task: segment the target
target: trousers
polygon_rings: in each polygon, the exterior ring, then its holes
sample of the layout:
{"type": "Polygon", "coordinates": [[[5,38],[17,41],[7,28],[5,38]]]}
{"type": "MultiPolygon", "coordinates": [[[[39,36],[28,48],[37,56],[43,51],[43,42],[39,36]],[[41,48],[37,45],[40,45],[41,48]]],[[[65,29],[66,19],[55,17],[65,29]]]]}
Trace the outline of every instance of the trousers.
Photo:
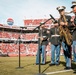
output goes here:
{"type": "Polygon", "coordinates": [[[53,45],[52,43],[51,48],[51,64],[59,64],[60,54],[60,45],[53,45]],[[56,54],[56,59],[55,57],[56,54]],[[55,54],[55,52],[56,52],[56,53],[55,54]]]}
{"type": "Polygon", "coordinates": [[[62,42],[63,52],[64,50],[64,55],[66,63],[66,67],[71,67],[71,46],[69,46],[64,42],[62,42]]]}
{"type": "Polygon", "coordinates": [[[73,51],[73,61],[76,62],[76,41],[73,41],[72,47],[73,51]]]}
{"type": "MultiPolygon", "coordinates": [[[[40,55],[42,55],[42,64],[45,64],[46,62],[46,45],[42,45],[40,51],[40,55]]],[[[39,50],[37,51],[36,60],[36,64],[39,64],[39,50]]],[[[41,58],[40,57],[40,59],[41,59],[41,58]]]]}

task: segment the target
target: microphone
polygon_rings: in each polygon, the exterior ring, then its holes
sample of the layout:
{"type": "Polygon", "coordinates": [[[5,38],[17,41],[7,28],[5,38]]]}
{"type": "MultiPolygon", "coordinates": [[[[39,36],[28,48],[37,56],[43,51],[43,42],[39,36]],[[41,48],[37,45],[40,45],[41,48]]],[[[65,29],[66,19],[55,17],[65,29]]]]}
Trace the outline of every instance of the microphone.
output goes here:
{"type": "Polygon", "coordinates": [[[27,29],[27,27],[21,27],[19,28],[26,29],[27,29]]]}
{"type": "Polygon", "coordinates": [[[56,19],[50,14],[51,19],[53,19],[54,23],[58,23],[56,19]]]}

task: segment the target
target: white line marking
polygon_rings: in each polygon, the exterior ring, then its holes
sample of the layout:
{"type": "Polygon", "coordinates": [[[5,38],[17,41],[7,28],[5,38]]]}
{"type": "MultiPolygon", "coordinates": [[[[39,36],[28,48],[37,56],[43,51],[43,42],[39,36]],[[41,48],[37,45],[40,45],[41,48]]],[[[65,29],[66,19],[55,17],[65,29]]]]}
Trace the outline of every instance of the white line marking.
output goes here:
{"type": "Polygon", "coordinates": [[[53,74],[60,73],[64,72],[73,71],[72,69],[70,70],[65,70],[53,72],[45,73],[46,74],[53,74]]]}

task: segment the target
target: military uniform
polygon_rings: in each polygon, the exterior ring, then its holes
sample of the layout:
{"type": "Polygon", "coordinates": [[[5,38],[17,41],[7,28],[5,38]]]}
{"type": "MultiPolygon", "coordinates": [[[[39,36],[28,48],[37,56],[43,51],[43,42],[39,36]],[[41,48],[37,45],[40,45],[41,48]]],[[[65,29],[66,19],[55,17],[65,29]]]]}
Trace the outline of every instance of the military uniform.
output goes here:
{"type": "MultiPolygon", "coordinates": [[[[76,62],[76,28],[73,30],[73,35],[72,33],[73,37],[73,45],[72,43],[73,51],[73,61],[76,62]]],[[[76,1],[73,1],[72,4],[71,8],[75,10],[73,11],[75,14],[74,22],[75,28],[76,26],[76,11],[75,13],[76,10],[76,9],[73,8],[76,7],[76,1]]]]}
{"type": "Polygon", "coordinates": [[[51,28],[50,31],[50,40],[49,40],[51,43],[51,61],[50,66],[52,65],[56,65],[54,64],[58,65],[59,64],[60,56],[60,38],[59,31],[58,27],[53,27],[55,28],[51,28]],[[56,55],[56,60],[55,57],[55,53],[56,55]],[[56,54],[55,52],[56,50],[56,54]]]}
{"type": "MultiPolygon", "coordinates": [[[[40,55],[42,52],[42,64],[45,64],[46,62],[46,47],[48,43],[48,38],[47,29],[43,28],[42,27],[41,34],[40,32],[42,39],[43,37],[42,43],[41,41],[40,51],[40,55]]],[[[37,52],[36,60],[36,64],[39,64],[39,49],[37,52]]]]}
{"type": "MultiPolygon", "coordinates": [[[[62,45],[64,53],[66,64],[65,70],[66,69],[71,69],[71,46],[70,46],[67,44],[65,39],[63,35],[62,40],[62,45]]],[[[70,19],[71,21],[71,16],[65,15],[63,13],[64,18],[65,17],[68,24],[69,25],[71,25],[70,19]]],[[[59,11],[59,13],[63,12],[66,7],[62,6],[58,7],[57,6],[57,10],[59,11]]],[[[61,19],[62,15],[60,13],[61,16],[59,20],[58,23],[59,21],[59,25],[62,25],[60,24],[61,22],[65,23],[64,19],[62,17],[61,19]]],[[[65,28],[65,25],[62,27],[65,28]]]]}

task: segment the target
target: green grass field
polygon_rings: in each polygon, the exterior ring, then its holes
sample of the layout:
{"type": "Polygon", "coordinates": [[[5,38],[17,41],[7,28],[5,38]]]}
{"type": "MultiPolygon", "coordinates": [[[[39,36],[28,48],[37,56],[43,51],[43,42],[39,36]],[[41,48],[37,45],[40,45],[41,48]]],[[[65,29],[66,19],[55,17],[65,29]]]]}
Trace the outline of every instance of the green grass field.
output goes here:
{"type": "MultiPolygon", "coordinates": [[[[18,57],[0,57],[0,75],[35,75],[39,72],[39,68],[38,67],[40,66],[36,65],[35,66],[35,61],[36,57],[34,56],[29,56],[25,57],[21,57],[21,67],[24,67],[20,69],[21,68],[17,68],[19,67],[19,62],[18,57]]],[[[54,65],[56,66],[49,66],[50,60],[50,56],[47,56],[47,61],[46,65],[41,65],[41,73],[46,74],[47,72],[47,75],[76,75],[76,69],[75,71],[76,67],[76,63],[72,63],[72,65],[73,69],[71,71],[65,72],[60,72],[62,73],[58,72],[60,73],[48,74],[50,71],[50,73],[54,72],[63,71],[65,67],[65,61],[63,56],[60,57],[60,65],[58,66],[54,65]]]]}

